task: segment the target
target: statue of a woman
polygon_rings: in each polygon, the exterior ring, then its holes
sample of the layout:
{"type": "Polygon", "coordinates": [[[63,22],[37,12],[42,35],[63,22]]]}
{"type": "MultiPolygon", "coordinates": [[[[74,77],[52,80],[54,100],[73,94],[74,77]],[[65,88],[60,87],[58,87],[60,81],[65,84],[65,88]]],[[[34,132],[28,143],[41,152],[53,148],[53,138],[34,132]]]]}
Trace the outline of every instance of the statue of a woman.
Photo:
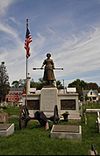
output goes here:
{"type": "Polygon", "coordinates": [[[52,59],[51,58],[50,59],[51,55],[50,53],[47,53],[46,57],[47,55],[47,59],[45,59],[41,67],[42,70],[44,65],[45,66],[44,71],[44,73],[43,80],[47,82],[48,85],[52,85],[53,83],[54,80],[55,82],[55,78],[53,69],[56,69],[54,67],[54,63],[52,59]]]}

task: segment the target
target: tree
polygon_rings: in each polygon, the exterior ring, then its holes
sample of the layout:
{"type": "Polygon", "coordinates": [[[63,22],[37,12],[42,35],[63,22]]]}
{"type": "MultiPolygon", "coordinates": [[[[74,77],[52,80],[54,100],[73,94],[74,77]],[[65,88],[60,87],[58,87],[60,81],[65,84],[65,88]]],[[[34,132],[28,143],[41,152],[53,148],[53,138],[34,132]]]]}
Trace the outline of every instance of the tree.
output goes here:
{"type": "Polygon", "coordinates": [[[38,82],[34,82],[33,78],[30,83],[30,86],[36,88],[38,90],[42,89],[45,84],[45,81],[44,83],[43,78],[39,78],[38,82]]]}
{"type": "Polygon", "coordinates": [[[83,93],[83,89],[86,89],[87,87],[87,83],[82,80],[78,79],[76,79],[76,80],[69,84],[68,87],[76,87],[76,89],[79,94],[79,99],[82,100],[83,93]]]}
{"type": "Polygon", "coordinates": [[[57,89],[64,89],[64,86],[62,85],[60,80],[57,80],[56,83],[57,89]]]}
{"type": "Polygon", "coordinates": [[[68,87],[76,87],[76,89],[79,94],[79,99],[82,100],[83,94],[83,90],[91,90],[89,89],[97,90],[99,93],[100,89],[100,88],[97,84],[92,82],[88,83],[83,81],[84,80],[77,79],[76,80],[69,84],[68,87]]]}
{"type": "Polygon", "coordinates": [[[92,82],[88,83],[88,89],[99,90],[99,86],[95,83],[92,82]]]}
{"type": "Polygon", "coordinates": [[[13,81],[12,83],[12,87],[17,88],[19,87],[19,81],[15,80],[17,81],[13,81]]]}
{"type": "Polygon", "coordinates": [[[25,79],[21,79],[18,81],[16,80],[12,82],[12,86],[13,88],[17,88],[21,87],[25,88],[26,84],[26,80],[25,79]]]}
{"type": "Polygon", "coordinates": [[[9,77],[7,73],[7,68],[6,70],[5,62],[1,62],[0,69],[0,102],[4,101],[5,99],[5,97],[8,93],[10,86],[9,81],[9,77]]]}
{"type": "MultiPolygon", "coordinates": [[[[40,90],[41,88],[42,90],[43,86],[46,86],[46,82],[43,81],[43,78],[39,78],[38,82],[34,82],[33,78],[30,82],[30,86],[40,90]]],[[[57,80],[56,83],[57,89],[63,89],[65,87],[61,84],[60,80],[57,80]]]]}

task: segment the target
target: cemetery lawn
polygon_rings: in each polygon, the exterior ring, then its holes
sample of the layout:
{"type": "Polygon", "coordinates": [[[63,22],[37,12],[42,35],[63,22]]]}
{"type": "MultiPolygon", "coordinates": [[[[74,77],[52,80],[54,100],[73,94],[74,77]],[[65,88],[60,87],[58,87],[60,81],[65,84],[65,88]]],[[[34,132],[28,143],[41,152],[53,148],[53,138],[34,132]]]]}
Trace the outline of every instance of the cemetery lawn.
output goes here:
{"type": "MultiPolygon", "coordinates": [[[[58,139],[50,138],[50,130],[46,131],[43,127],[40,127],[40,124],[36,121],[31,120],[29,121],[26,129],[19,130],[18,118],[17,115],[19,115],[19,108],[17,107],[9,107],[3,111],[8,112],[11,117],[9,118],[9,122],[15,124],[15,132],[11,136],[5,137],[0,137],[0,155],[88,155],[88,152],[91,147],[91,144],[93,144],[100,155],[100,133],[98,133],[98,129],[96,125],[96,117],[97,117],[95,113],[90,114],[89,112],[87,115],[87,125],[84,124],[84,118],[79,122],[73,121],[69,121],[65,123],[64,121],[59,123],[60,124],[81,124],[82,126],[82,139],[81,141],[77,140],[62,139],[58,139]]],[[[95,104],[95,107],[92,103],[92,108],[100,108],[100,104],[95,104]]],[[[91,108],[91,105],[86,105],[85,108],[91,108]]],[[[52,127],[52,123],[50,123],[50,128],[52,127]]]]}

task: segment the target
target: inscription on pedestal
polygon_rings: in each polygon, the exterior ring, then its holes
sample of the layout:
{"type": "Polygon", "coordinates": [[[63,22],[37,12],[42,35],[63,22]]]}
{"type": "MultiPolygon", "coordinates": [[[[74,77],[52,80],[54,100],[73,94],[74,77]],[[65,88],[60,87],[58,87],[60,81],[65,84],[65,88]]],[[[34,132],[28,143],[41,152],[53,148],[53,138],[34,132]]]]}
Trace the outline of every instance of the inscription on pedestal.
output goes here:
{"type": "Polygon", "coordinates": [[[41,92],[41,99],[40,110],[45,111],[54,111],[54,106],[57,105],[57,88],[43,88],[41,92]]]}
{"type": "Polygon", "coordinates": [[[39,110],[40,108],[40,101],[38,100],[27,100],[27,106],[28,110],[39,110]]]}
{"type": "Polygon", "coordinates": [[[66,100],[61,100],[61,110],[76,110],[76,101],[73,99],[64,99],[66,100]]]}

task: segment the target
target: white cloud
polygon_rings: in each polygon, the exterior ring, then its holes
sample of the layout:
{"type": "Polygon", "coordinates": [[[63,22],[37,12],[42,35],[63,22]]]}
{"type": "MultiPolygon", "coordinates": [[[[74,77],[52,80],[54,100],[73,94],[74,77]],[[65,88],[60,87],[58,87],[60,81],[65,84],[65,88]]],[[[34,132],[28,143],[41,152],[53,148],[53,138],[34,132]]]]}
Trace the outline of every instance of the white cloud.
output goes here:
{"type": "MultiPolygon", "coordinates": [[[[56,72],[57,76],[56,74],[57,78],[59,78],[68,77],[74,74],[75,72],[75,76],[83,74],[84,76],[84,72],[94,71],[95,70],[99,70],[100,68],[100,34],[100,30],[99,28],[95,28],[90,32],[86,33],[85,31],[83,34],[83,36],[78,34],[78,38],[77,35],[72,36],[72,38],[73,39],[67,40],[60,45],[59,48],[55,49],[54,52],[54,56],[56,64],[57,65],[59,65],[64,68],[64,71],[62,72],[56,72]]],[[[91,79],[93,78],[90,75],[91,79]]],[[[79,77],[74,77],[77,78],[79,77]]],[[[98,81],[99,82],[100,84],[100,81],[98,81]]],[[[57,39],[57,36],[56,37],[57,39]]],[[[63,42],[63,39],[62,40],[63,42]]]]}
{"type": "Polygon", "coordinates": [[[25,65],[24,58],[25,54],[24,49],[24,43],[21,39],[17,31],[13,28],[6,24],[2,22],[1,24],[0,22],[0,30],[4,35],[2,40],[6,40],[7,44],[2,46],[1,48],[0,46],[0,60],[5,61],[7,66],[7,70],[9,75],[9,79],[11,83],[14,80],[20,79],[18,78],[24,75],[23,68],[24,68],[23,65],[23,61],[25,65]],[[11,47],[9,47],[9,46],[9,41],[11,45],[11,47]]]}
{"type": "MultiPolygon", "coordinates": [[[[71,80],[74,80],[78,78],[85,78],[82,80],[92,80],[93,83],[96,80],[100,83],[98,79],[99,78],[94,77],[94,75],[89,77],[89,75],[87,76],[84,75],[84,73],[92,71],[99,70],[100,66],[100,56],[99,52],[100,46],[100,30],[99,28],[94,31],[90,33],[85,34],[83,38],[83,36],[78,36],[78,37],[74,35],[74,36],[65,42],[61,42],[58,49],[58,45],[55,45],[56,49],[52,52],[52,56],[55,63],[56,67],[62,67],[65,69],[62,71],[55,71],[56,78],[61,80],[65,78],[66,83],[70,82],[71,84],[71,80]],[[69,77],[69,81],[68,79],[69,77]]],[[[33,39],[33,43],[31,43],[31,55],[29,59],[29,72],[33,79],[37,80],[41,77],[43,76],[43,71],[33,71],[33,67],[40,67],[42,64],[43,60],[45,57],[44,53],[41,53],[42,48],[44,47],[47,42],[49,42],[50,41],[46,40],[46,36],[44,36],[40,34],[38,34],[36,38],[33,39]]],[[[22,46],[21,45],[20,47],[18,43],[19,49],[15,50],[13,57],[13,59],[15,54],[16,59],[15,62],[12,63],[16,71],[16,73],[15,74],[13,69],[11,72],[12,72],[11,75],[13,75],[12,79],[20,79],[21,77],[25,77],[25,62],[22,51],[21,54],[18,54],[18,50],[20,51],[21,49],[24,53],[25,52],[22,46]],[[23,57],[22,62],[21,64],[21,60],[18,60],[18,58],[20,58],[23,57]]],[[[56,37],[56,42],[57,40],[57,35],[56,37]]],[[[17,39],[19,40],[18,37],[17,35],[17,39]]],[[[98,74],[97,77],[99,77],[98,74]]],[[[12,51],[11,54],[13,53],[12,51]]]]}
{"type": "Polygon", "coordinates": [[[0,0],[0,16],[5,14],[7,10],[7,8],[15,1],[13,0],[0,0]]]}
{"type": "MultiPolygon", "coordinates": [[[[29,72],[32,77],[32,78],[37,80],[41,77],[43,76],[43,71],[33,71],[33,67],[40,67],[42,64],[46,51],[43,50],[46,49],[53,49],[51,52],[54,62],[56,67],[62,67],[65,69],[62,71],[55,71],[56,77],[56,78],[61,80],[65,79],[66,83],[79,77],[88,80],[93,79],[93,81],[98,80],[96,81],[100,83],[99,79],[96,77],[100,77],[99,76],[95,77],[91,76],[90,79],[88,74],[87,78],[84,74],[86,72],[92,71],[99,70],[100,66],[100,51],[99,53],[100,47],[100,31],[99,27],[96,27],[90,26],[88,32],[84,31],[80,32],[80,30],[78,34],[72,34],[72,35],[68,37],[66,33],[65,37],[62,37],[60,33],[51,26],[50,26],[43,32],[38,32],[36,38],[34,35],[33,37],[33,41],[30,46],[31,50],[31,55],[29,59],[29,72]]],[[[25,78],[25,56],[24,41],[22,41],[17,30],[2,22],[1,24],[0,22],[0,32],[5,33],[4,37],[7,37],[6,41],[9,37],[12,43],[12,48],[7,47],[7,45],[2,48],[1,46],[0,49],[0,60],[5,61],[7,65],[10,81],[11,82],[15,80],[19,80],[21,78],[25,78]]],[[[15,17],[9,17],[12,22],[17,23],[19,23],[13,18],[15,17]]],[[[9,5],[10,5],[12,1],[10,1],[9,5]]],[[[6,3],[5,7],[8,6],[6,3]]]]}
{"type": "MultiPolygon", "coordinates": [[[[100,69],[100,51],[99,53],[100,47],[100,29],[95,27],[93,29],[89,29],[89,32],[83,32],[79,35],[80,34],[76,35],[74,34],[68,39],[70,40],[64,40],[64,38],[63,37],[61,42],[61,36],[60,39],[60,44],[58,44],[59,42],[59,38],[58,34],[53,31],[53,29],[49,29],[51,33],[51,35],[49,34],[50,39],[52,38],[52,42],[54,40],[56,44],[55,43],[54,51],[51,52],[56,67],[62,67],[65,69],[62,71],[55,71],[56,78],[61,80],[64,79],[65,79],[66,83],[70,82],[71,84],[71,80],[74,80],[78,78],[85,78],[82,80],[91,80],[93,83],[96,79],[98,84],[99,83],[100,83],[99,79],[95,77],[99,77],[98,75],[94,77],[94,72],[92,76],[88,74],[87,78],[84,74],[87,72],[93,72],[100,69]]],[[[35,39],[35,43],[33,40],[33,46],[32,44],[33,49],[32,53],[34,53],[32,58],[30,58],[30,65],[29,69],[31,74],[33,78],[37,80],[39,78],[43,76],[43,71],[34,71],[32,70],[33,66],[36,67],[40,67],[40,64],[41,66],[43,60],[45,57],[44,53],[41,54],[41,51],[45,44],[49,43],[49,41],[51,40],[47,40],[47,35],[38,35],[37,39],[35,39]],[[36,52],[35,50],[36,48],[36,52]]]]}

